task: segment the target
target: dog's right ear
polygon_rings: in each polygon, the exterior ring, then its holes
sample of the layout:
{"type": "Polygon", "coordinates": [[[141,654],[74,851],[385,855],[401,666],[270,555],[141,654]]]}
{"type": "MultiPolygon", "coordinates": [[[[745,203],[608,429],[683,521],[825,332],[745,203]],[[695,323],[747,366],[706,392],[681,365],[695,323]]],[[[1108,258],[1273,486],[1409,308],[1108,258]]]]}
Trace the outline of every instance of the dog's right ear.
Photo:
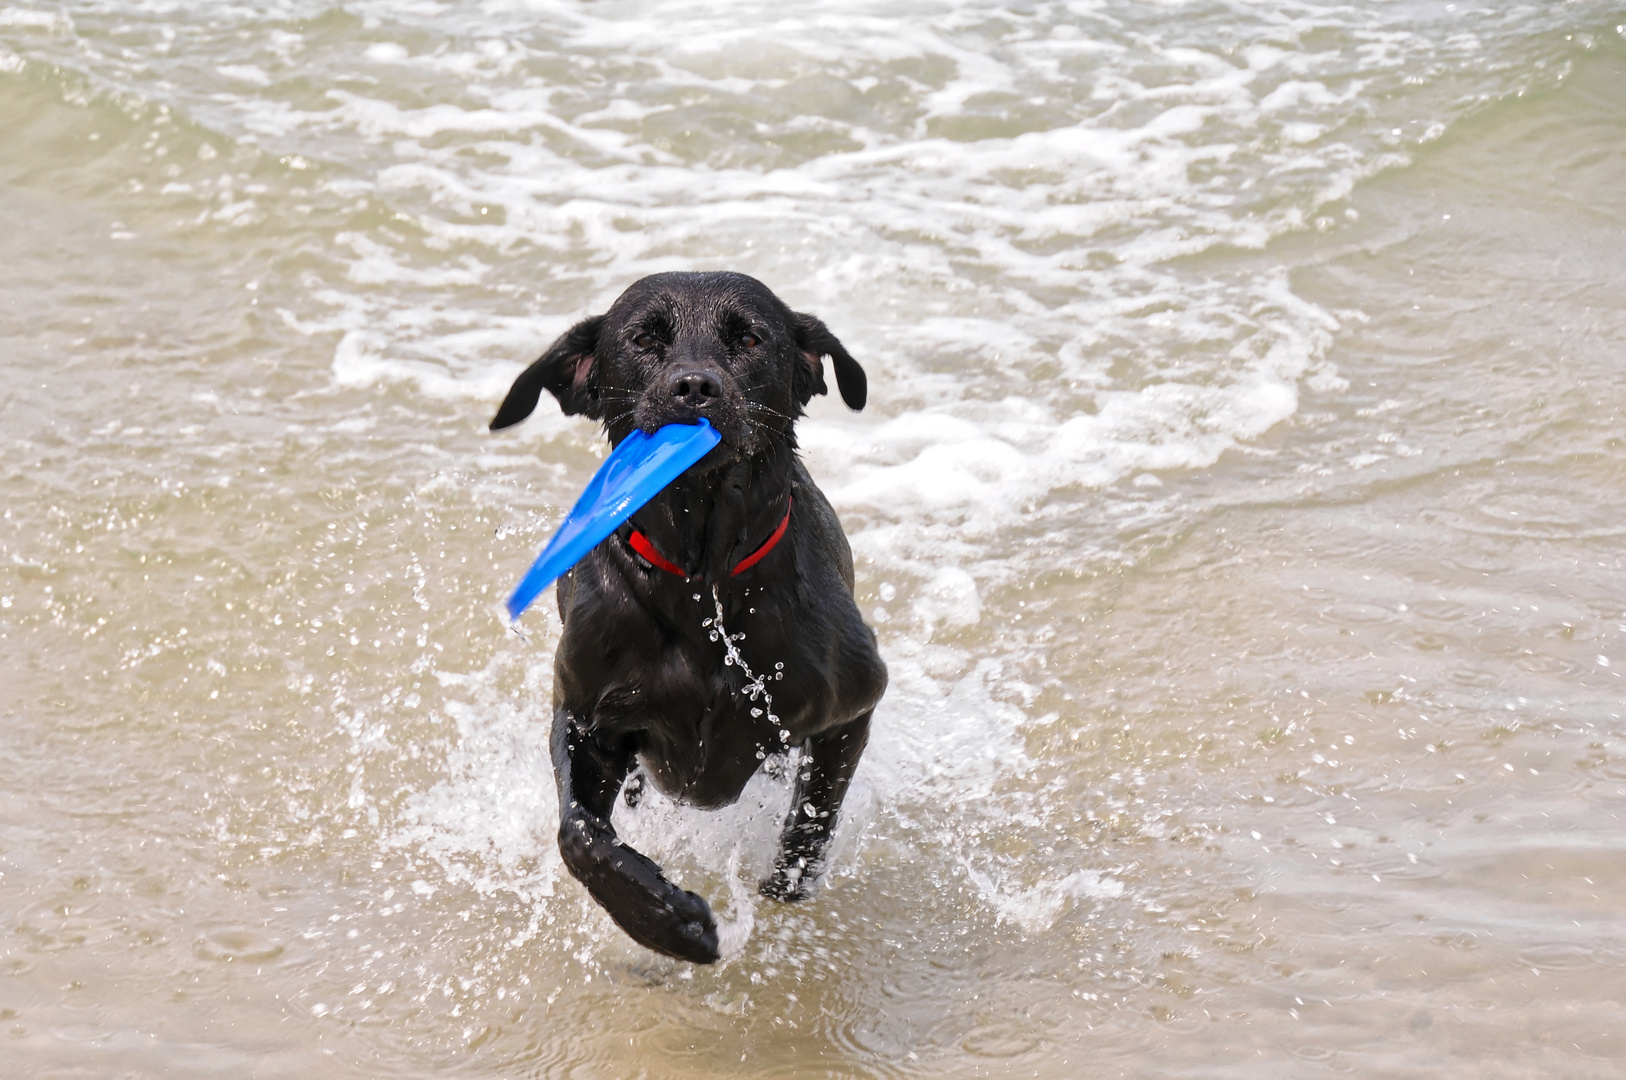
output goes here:
{"type": "Polygon", "coordinates": [[[533,412],[544,388],[554,395],[566,415],[585,415],[593,419],[602,418],[602,408],[599,396],[595,352],[599,334],[605,318],[601,315],[584,320],[571,328],[517,378],[489,427],[494,431],[519,423],[533,412]]]}

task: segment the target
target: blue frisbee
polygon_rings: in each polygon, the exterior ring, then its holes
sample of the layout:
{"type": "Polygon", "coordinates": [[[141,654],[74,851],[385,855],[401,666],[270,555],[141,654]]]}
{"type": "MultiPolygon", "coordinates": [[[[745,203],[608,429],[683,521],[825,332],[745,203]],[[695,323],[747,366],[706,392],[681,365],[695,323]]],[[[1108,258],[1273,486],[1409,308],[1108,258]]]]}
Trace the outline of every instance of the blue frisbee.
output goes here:
{"type": "Polygon", "coordinates": [[[569,569],[676,478],[708,453],[720,440],[721,436],[704,417],[696,424],[669,424],[650,434],[636,428],[618,444],[590,480],[572,509],[505,604],[511,618],[517,620],[545,587],[569,569]]]}

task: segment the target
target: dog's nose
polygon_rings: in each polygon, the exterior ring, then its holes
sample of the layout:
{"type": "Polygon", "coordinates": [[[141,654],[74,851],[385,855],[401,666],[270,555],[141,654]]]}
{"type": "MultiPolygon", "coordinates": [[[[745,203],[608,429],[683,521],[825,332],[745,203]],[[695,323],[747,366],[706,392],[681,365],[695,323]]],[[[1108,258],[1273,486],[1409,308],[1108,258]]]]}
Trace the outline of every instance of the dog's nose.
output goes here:
{"type": "Polygon", "coordinates": [[[720,381],[716,375],[700,370],[684,370],[671,374],[666,381],[669,394],[683,404],[695,407],[702,407],[720,396],[722,391],[720,381]]]}

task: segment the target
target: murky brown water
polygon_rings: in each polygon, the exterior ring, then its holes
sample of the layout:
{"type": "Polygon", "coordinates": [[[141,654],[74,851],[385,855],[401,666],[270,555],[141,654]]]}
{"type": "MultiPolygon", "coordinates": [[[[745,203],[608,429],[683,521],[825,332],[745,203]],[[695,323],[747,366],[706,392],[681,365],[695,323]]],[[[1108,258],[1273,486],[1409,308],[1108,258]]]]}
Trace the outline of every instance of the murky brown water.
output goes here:
{"type": "Polygon", "coordinates": [[[0,11],[0,1076],[1359,1076],[1616,1077],[1626,1063],[1626,721],[1626,446],[1626,48],[1608,10],[1190,11],[813,7],[792,22],[630,6],[168,12],[132,3],[0,11]],[[805,427],[808,460],[846,521],[894,681],[854,794],[829,889],[804,908],[757,903],[744,886],[767,857],[785,793],[770,777],[721,815],[647,803],[623,827],[728,917],[732,955],[702,970],[633,947],[559,868],[545,738],[554,624],[528,615],[527,641],[506,630],[496,607],[601,455],[594,431],[551,412],[500,438],[482,429],[513,372],[564,325],[651,269],[723,265],[752,272],[832,324],[872,372],[872,409],[855,417],[822,400],[805,427]]]}

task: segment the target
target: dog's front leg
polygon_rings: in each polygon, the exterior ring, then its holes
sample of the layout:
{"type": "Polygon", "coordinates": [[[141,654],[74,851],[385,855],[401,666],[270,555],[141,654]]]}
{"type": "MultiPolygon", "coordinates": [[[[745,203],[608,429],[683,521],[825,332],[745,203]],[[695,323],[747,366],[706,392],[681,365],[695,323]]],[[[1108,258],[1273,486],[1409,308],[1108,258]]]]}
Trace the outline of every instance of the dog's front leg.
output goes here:
{"type": "Polygon", "coordinates": [[[792,805],[782,833],[780,850],[772,874],[759,885],[763,895],[789,903],[812,896],[824,867],[824,855],[856,767],[867,743],[871,713],[866,713],[853,722],[824,734],[812,737],[804,743],[793,791],[792,805]]]}
{"type": "Polygon", "coordinates": [[[667,882],[657,864],[620,840],[610,822],[611,811],[623,781],[635,763],[630,740],[607,743],[580,729],[567,709],[556,709],[551,746],[560,800],[560,850],[567,868],[624,931],[641,944],[664,954],[698,963],[713,963],[719,958],[716,924],[704,899],[667,882]]]}

